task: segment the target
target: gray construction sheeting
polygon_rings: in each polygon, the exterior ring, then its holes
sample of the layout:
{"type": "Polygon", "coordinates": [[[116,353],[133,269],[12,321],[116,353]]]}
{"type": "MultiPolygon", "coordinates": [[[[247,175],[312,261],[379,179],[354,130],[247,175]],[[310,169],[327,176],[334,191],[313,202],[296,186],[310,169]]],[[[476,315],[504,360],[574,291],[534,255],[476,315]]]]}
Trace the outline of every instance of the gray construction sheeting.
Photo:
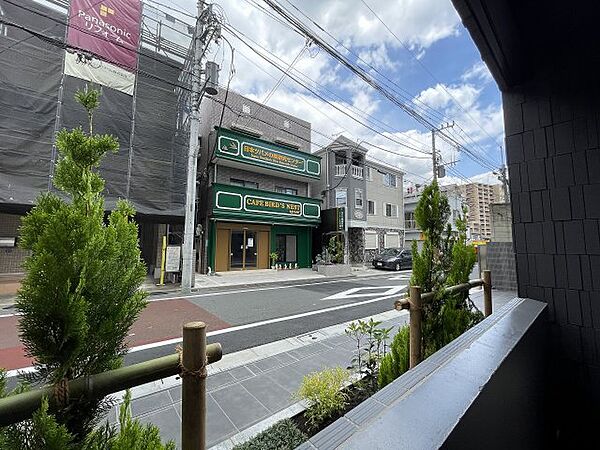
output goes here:
{"type": "MultiPolygon", "coordinates": [[[[154,216],[182,217],[185,198],[187,140],[182,136],[176,137],[177,95],[173,89],[181,72],[179,63],[149,50],[141,50],[135,108],[136,112],[130,177],[128,173],[130,158],[130,139],[134,106],[132,97],[102,86],[101,106],[95,114],[94,132],[111,134],[118,137],[120,145],[119,153],[107,155],[100,168],[100,173],[106,181],[106,208],[112,208],[118,198],[125,198],[129,184],[129,198],[139,213],[154,216]]],[[[30,206],[41,192],[47,191],[52,170],[52,147],[63,61],[64,51],[13,27],[8,27],[6,36],[0,36],[0,208],[30,206]]],[[[0,0],[0,7],[6,19],[59,39],[64,39],[65,27],[51,18],[64,22],[65,15],[43,7],[30,0],[22,1],[24,7],[39,11],[42,15],[26,11],[0,0]]],[[[64,82],[63,106],[59,127],[71,128],[82,125],[87,130],[87,119],[81,106],[74,101],[73,95],[77,89],[85,86],[85,81],[66,76],[64,82]]]]}

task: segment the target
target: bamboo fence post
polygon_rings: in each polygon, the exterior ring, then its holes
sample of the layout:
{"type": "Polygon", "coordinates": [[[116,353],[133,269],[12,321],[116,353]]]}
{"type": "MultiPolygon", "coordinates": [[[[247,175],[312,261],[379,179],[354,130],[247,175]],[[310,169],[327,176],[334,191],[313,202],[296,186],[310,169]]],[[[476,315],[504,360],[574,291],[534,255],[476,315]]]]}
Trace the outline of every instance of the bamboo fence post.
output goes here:
{"type": "Polygon", "coordinates": [[[421,294],[421,288],[417,286],[410,286],[410,292],[409,325],[409,351],[410,353],[409,368],[415,367],[421,360],[422,335],[421,331],[422,323],[422,311],[421,307],[422,303],[421,294]]]}
{"type": "Polygon", "coordinates": [[[206,353],[206,325],[202,322],[191,322],[184,325],[183,330],[183,352],[181,360],[182,394],[182,450],[205,450],[206,446],[206,369],[207,362],[206,353]]]}
{"type": "Polygon", "coordinates": [[[484,312],[485,318],[492,314],[492,289],[491,270],[484,270],[483,273],[484,302],[484,312]]]}

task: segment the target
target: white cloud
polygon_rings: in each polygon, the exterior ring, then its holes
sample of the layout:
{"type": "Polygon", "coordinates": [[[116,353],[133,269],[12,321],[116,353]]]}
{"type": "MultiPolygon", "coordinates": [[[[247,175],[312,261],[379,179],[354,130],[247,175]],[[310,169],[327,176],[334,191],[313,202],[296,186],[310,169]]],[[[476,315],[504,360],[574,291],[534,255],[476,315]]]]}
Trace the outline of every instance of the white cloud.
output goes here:
{"type": "Polygon", "coordinates": [[[482,60],[476,63],[463,74],[461,78],[464,81],[477,81],[486,83],[493,80],[493,78],[489,70],[486,65],[482,60]]]}

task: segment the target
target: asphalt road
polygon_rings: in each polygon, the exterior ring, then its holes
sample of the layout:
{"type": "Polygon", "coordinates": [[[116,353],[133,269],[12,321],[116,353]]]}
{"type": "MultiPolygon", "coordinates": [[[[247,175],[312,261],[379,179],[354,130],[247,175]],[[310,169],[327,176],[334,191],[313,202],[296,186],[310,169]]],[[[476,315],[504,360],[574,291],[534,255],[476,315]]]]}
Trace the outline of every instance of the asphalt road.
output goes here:
{"type": "MultiPolygon", "coordinates": [[[[410,271],[392,272],[383,271],[374,276],[339,280],[306,281],[291,285],[235,288],[215,292],[173,297],[151,299],[152,303],[160,301],[159,309],[165,315],[158,318],[158,322],[176,322],[172,311],[182,302],[215,317],[228,325],[212,337],[209,332],[208,342],[221,342],[225,354],[231,353],[286,338],[304,334],[329,326],[377,314],[392,309],[393,301],[407,290],[410,271]]],[[[171,336],[156,334],[156,338],[149,344],[133,348],[125,358],[125,366],[173,353],[175,345],[171,336]]],[[[10,377],[9,387],[15,384],[16,377],[10,377]]]]}
{"type": "MultiPolygon", "coordinates": [[[[232,325],[232,329],[227,329],[215,336],[209,336],[208,343],[218,342],[222,344],[224,353],[231,353],[286,338],[303,334],[329,326],[391,310],[395,298],[406,292],[410,271],[384,272],[380,275],[366,278],[331,281],[304,282],[289,286],[234,290],[217,293],[186,296],[187,300],[203,308],[232,325]]],[[[173,353],[174,344],[168,344],[131,352],[125,358],[126,365],[173,353]]]]}

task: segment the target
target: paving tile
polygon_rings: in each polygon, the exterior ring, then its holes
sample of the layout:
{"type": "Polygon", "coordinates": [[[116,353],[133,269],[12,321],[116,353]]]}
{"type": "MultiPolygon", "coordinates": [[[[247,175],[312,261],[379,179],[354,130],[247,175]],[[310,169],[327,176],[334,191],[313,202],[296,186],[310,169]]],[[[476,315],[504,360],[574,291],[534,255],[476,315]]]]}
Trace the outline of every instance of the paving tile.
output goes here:
{"type": "Polygon", "coordinates": [[[172,400],[167,391],[161,391],[132,400],[131,405],[132,414],[134,417],[143,415],[162,408],[172,404],[172,400]]]}
{"type": "Polygon", "coordinates": [[[262,372],[262,370],[253,363],[249,363],[251,364],[246,364],[245,367],[252,371],[254,374],[258,374],[262,372]]]}
{"type": "Polygon", "coordinates": [[[298,360],[298,359],[294,357],[288,352],[284,352],[276,355],[274,356],[284,365],[290,364],[298,360]]]}
{"type": "Polygon", "coordinates": [[[232,375],[234,379],[238,381],[246,379],[255,375],[252,371],[245,366],[241,366],[228,370],[227,372],[232,375]]]}
{"type": "Polygon", "coordinates": [[[277,384],[265,374],[240,382],[242,385],[268,409],[271,413],[275,413],[294,403],[291,393],[277,384]]]}
{"type": "Polygon", "coordinates": [[[260,369],[261,371],[265,371],[273,369],[282,365],[282,363],[279,359],[274,356],[271,356],[254,362],[254,365],[260,369]]]}
{"type": "Polygon", "coordinates": [[[211,393],[215,400],[236,427],[241,430],[253,424],[270,415],[269,411],[240,384],[225,387],[211,393]]]}
{"type": "Polygon", "coordinates": [[[181,428],[181,422],[177,413],[174,407],[169,407],[169,408],[154,412],[143,417],[139,418],[142,423],[151,423],[157,426],[160,430],[161,439],[165,442],[170,440],[174,441],[179,449],[181,446],[181,440],[180,436],[181,428]]]}
{"type": "Polygon", "coordinates": [[[206,412],[207,428],[206,445],[209,447],[220,442],[237,433],[238,431],[234,425],[218,406],[211,394],[207,394],[207,408],[206,412]]]}
{"type": "Polygon", "coordinates": [[[330,362],[328,354],[318,354],[316,355],[312,355],[301,360],[291,365],[297,371],[304,375],[330,367],[330,362]]]}
{"type": "Polygon", "coordinates": [[[315,343],[293,350],[289,352],[292,356],[298,359],[301,359],[314,354],[324,351],[329,348],[320,343],[315,343]]]}
{"type": "Polygon", "coordinates": [[[178,385],[178,386],[168,389],[168,391],[172,399],[173,403],[175,403],[181,400],[181,385],[178,385]]]}
{"type": "Polygon", "coordinates": [[[235,382],[234,378],[231,374],[227,372],[221,372],[210,375],[207,379],[207,391],[210,392],[220,388],[225,385],[230,384],[235,382]]]}
{"type": "Polygon", "coordinates": [[[269,378],[279,385],[291,393],[293,393],[297,391],[300,385],[302,379],[304,375],[296,370],[291,366],[285,366],[271,371],[266,374],[269,378]]]}

